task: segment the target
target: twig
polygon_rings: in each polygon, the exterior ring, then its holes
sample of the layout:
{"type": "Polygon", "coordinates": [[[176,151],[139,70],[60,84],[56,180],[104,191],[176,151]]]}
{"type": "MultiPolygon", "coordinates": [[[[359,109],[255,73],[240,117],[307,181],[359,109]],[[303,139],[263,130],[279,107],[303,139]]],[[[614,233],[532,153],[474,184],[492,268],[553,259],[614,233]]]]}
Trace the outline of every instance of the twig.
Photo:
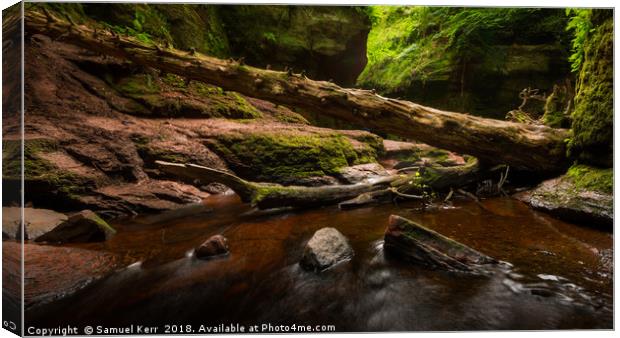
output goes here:
{"type": "Polygon", "coordinates": [[[400,192],[395,188],[391,187],[393,188],[389,188],[390,191],[396,195],[400,197],[415,199],[424,199],[424,197],[422,196],[417,195],[405,194],[400,192]]]}
{"type": "Polygon", "coordinates": [[[478,197],[473,194],[462,189],[457,189],[457,192],[467,197],[468,197],[477,203],[480,203],[480,201],[478,197]]]}
{"type": "Polygon", "coordinates": [[[450,200],[453,195],[454,191],[451,187],[450,190],[450,191],[444,200],[444,202],[446,202],[450,200]]]}
{"type": "Polygon", "coordinates": [[[397,172],[400,172],[414,170],[418,170],[421,168],[418,166],[415,166],[411,167],[407,167],[399,169],[397,169],[397,172]]]}

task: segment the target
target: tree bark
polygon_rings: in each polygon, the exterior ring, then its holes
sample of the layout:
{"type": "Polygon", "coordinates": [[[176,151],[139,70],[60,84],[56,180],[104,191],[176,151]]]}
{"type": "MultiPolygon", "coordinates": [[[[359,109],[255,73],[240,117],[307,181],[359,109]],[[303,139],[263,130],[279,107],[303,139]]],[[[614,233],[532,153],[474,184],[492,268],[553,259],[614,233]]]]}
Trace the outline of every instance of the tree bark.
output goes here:
{"type": "Polygon", "coordinates": [[[141,42],[129,36],[123,36],[62,20],[47,12],[28,10],[25,15],[26,32],[30,35],[39,33],[107,55],[129,60],[135,63],[182,76],[190,80],[202,81],[249,96],[326,115],[361,126],[424,142],[437,147],[475,156],[485,162],[496,164],[507,164],[517,169],[550,173],[564,170],[567,163],[564,139],[569,135],[567,130],[482,118],[460,113],[442,111],[406,101],[382,97],[369,90],[342,88],[330,82],[310,80],[303,75],[262,69],[251,67],[232,60],[223,60],[192,52],[186,52],[141,42]]]}

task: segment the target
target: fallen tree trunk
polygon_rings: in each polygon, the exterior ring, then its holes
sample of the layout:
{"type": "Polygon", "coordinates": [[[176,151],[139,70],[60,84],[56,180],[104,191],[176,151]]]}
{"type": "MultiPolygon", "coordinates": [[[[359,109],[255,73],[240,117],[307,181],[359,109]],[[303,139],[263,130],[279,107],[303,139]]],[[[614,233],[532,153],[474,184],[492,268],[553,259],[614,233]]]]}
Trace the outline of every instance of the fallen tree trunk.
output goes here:
{"type": "MultiPolygon", "coordinates": [[[[231,174],[215,169],[192,164],[184,164],[155,161],[159,168],[164,172],[190,180],[199,180],[203,184],[214,182],[222,183],[230,188],[238,194],[243,202],[250,203],[260,209],[266,209],[286,207],[311,207],[334,204],[371,194],[375,197],[381,196],[381,201],[390,200],[393,196],[405,196],[417,198],[414,194],[427,190],[443,190],[449,187],[458,187],[469,184],[479,179],[482,173],[489,173],[481,170],[476,159],[471,158],[468,164],[459,167],[441,168],[426,168],[423,174],[397,175],[387,176],[361,183],[350,185],[333,185],[316,187],[294,186],[283,186],[278,184],[250,182],[231,174]]],[[[349,203],[349,208],[374,202],[372,200],[365,203],[349,203]]]]}
{"type": "Polygon", "coordinates": [[[37,33],[78,45],[99,53],[130,60],[135,63],[182,76],[190,80],[202,81],[250,96],[289,106],[316,112],[366,127],[421,141],[437,147],[475,156],[487,163],[507,164],[516,169],[544,172],[555,172],[564,169],[567,163],[564,140],[569,136],[567,130],[482,118],[460,113],[442,111],[406,101],[386,98],[367,90],[342,88],[330,82],[311,80],[300,74],[267,70],[250,67],[233,60],[223,60],[192,52],[185,52],[156,45],[143,43],[134,38],[96,29],[62,20],[45,11],[27,10],[25,16],[26,33],[30,35],[37,33]]]}
{"type": "Polygon", "coordinates": [[[401,256],[408,260],[433,268],[471,272],[476,272],[482,265],[499,263],[498,261],[477,251],[438,233],[397,215],[391,215],[386,230],[384,238],[384,247],[387,252],[401,256]]]}
{"type": "Polygon", "coordinates": [[[378,190],[385,190],[389,188],[391,182],[399,178],[399,176],[388,176],[369,183],[364,183],[352,185],[341,185],[314,187],[296,186],[283,186],[278,184],[250,182],[233,175],[214,169],[191,164],[180,164],[161,161],[156,161],[160,169],[167,173],[190,179],[197,179],[203,182],[217,182],[226,185],[238,194],[243,202],[250,203],[260,209],[265,209],[287,207],[310,207],[334,204],[344,200],[350,199],[366,192],[378,190]]]}

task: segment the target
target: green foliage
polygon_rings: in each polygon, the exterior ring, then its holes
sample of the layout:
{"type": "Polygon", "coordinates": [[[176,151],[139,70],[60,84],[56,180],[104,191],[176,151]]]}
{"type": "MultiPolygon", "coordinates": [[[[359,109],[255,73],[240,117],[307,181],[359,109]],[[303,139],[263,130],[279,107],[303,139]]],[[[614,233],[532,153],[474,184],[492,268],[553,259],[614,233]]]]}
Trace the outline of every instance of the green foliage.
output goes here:
{"type": "Polygon", "coordinates": [[[216,6],[210,5],[166,4],[146,4],[142,3],[128,4],[99,4],[95,3],[75,4],[68,3],[54,4],[49,4],[35,4],[35,6],[45,6],[49,9],[65,17],[71,17],[75,22],[82,23],[88,21],[92,25],[98,25],[121,34],[132,36],[145,43],[150,44],[156,43],[186,50],[193,48],[200,52],[219,57],[229,57],[229,49],[227,36],[219,19],[216,6]]]}
{"type": "Polygon", "coordinates": [[[530,44],[541,42],[555,42],[562,39],[566,18],[562,12],[556,10],[511,8],[469,8],[394,6],[371,6],[368,12],[373,25],[368,40],[368,64],[358,79],[358,85],[377,88],[387,92],[401,92],[416,82],[456,80],[462,82],[462,73],[474,66],[481,67],[490,71],[503,72],[505,51],[497,46],[518,43],[530,44]]]}
{"type": "Polygon", "coordinates": [[[218,57],[226,57],[230,55],[229,48],[228,37],[221,22],[217,7],[212,5],[178,4],[173,5],[167,4],[154,4],[150,6],[164,17],[169,31],[173,39],[174,44],[177,48],[185,50],[194,49],[202,53],[218,57]]]}
{"type": "Polygon", "coordinates": [[[569,9],[565,12],[570,18],[565,30],[572,31],[574,37],[571,42],[572,44],[572,53],[569,58],[571,65],[571,69],[574,73],[579,71],[584,60],[585,52],[585,44],[588,36],[592,31],[592,24],[591,19],[592,9],[569,9]]]}
{"type": "Polygon", "coordinates": [[[613,18],[611,10],[597,10],[592,13],[593,26],[583,43],[583,59],[578,76],[575,100],[575,109],[572,115],[573,121],[572,125],[573,135],[568,145],[569,155],[579,159],[584,162],[600,166],[609,167],[613,166],[613,102],[614,98],[613,87],[613,18]]]}
{"type": "Polygon", "coordinates": [[[58,3],[49,2],[45,3],[25,3],[25,10],[37,9],[42,7],[52,12],[57,13],[60,17],[65,19],[70,20],[76,23],[81,24],[85,23],[88,19],[81,4],[77,3],[58,3]]]}
{"type": "Polygon", "coordinates": [[[148,7],[137,7],[135,10],[134,15],[130,22],[130,25],[102,23],[103,25],[116,33],[131,36],[146,44],[153,44],[156,42],[171,42],[172,39],[168,30],[165,24],[165,19],[161,17],[161,15],[148,7]]]}
{"type": "Polygon", "coordinates": [[[272,32],[264,32],[263,34],[263,38],[267,41],[272,43],[276,43],[277,39],[275,34],[272,32]]]}
{"type": "Polygon", "coordinates": [[[602,169],[585,165],[576,165],[571,166],[567,172],[567,177],[571,178],[575,183],[575,187],[579,190],[592,190],[612,194],[613,192],[613,168],[602,169]]]}

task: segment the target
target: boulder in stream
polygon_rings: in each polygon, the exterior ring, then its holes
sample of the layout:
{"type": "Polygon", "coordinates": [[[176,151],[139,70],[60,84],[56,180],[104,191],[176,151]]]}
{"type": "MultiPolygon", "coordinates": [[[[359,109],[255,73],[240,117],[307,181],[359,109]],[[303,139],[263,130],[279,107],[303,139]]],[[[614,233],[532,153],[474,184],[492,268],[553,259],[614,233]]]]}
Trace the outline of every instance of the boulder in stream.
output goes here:
{"type": "Polygon", "coordinates": [[[300,264],[304,269],[314,271],[321,271],[341,262],[350,259],[353,255],[353,250],[348,242],[347,238],[336,229],[328,227],[317,230],[305,246],[302,258],[300,264]]]}
{"type": "MultiPolygon", "coordinates": [[[[41,236],[50,231],[68,219],[67,215],[46,209],[24,208],[24,217],[25,231],[24,238],[27,240],[36,240],[41,236]]],[[[2,226],[3,238],[8,239],[21,239],[21,207],[2,207],[2,226]]]]}
{"type": "Polygon", "coordinates": [[[200,259],[208,259],[219,256],[227,255],[229,252],[229,250],[227,238],[221,235],[212,236],[199,246],[195,250],[195,256],[200,259]]]}
{"type": "Polygon", "coordinates": [[[63,243],[86,242],[93,242],[104,241],[108,239],[116,233],[115,229],[102,219],[95,213],[89,210],[84,210],[70,216],[67,220],[63,222],[45,234],[39,237],[34,241],[39,242],[63,243]]]}
{"type": "Polygon", "coordinates": [[[574,167],[565,175],[544,181],[533,189],[515,194],[513,197],[528,204],[533,208],[550,214],[564,221],[612,230],[613,226],[613,212],[614,208],[612,186],[612,169],[581,169],[587,173],[575,174],[579,168],[574,167]],[[602,184],[595,185],[586,183],[596,181],[589,176],[600,175],[599,181],[608,181],[608,187],[601,188],[602,184]]]}
{"type": "Polygon", "coordinates": [[[396,215],[391,215],[389,219],[389,223],[385,233],[384,249],[388,252],[404,258],[407,260],[433,268],[454,271],[476,272],[482,265],[498,263],[498,261],[462,244],[414,222],[396,215]]]}

